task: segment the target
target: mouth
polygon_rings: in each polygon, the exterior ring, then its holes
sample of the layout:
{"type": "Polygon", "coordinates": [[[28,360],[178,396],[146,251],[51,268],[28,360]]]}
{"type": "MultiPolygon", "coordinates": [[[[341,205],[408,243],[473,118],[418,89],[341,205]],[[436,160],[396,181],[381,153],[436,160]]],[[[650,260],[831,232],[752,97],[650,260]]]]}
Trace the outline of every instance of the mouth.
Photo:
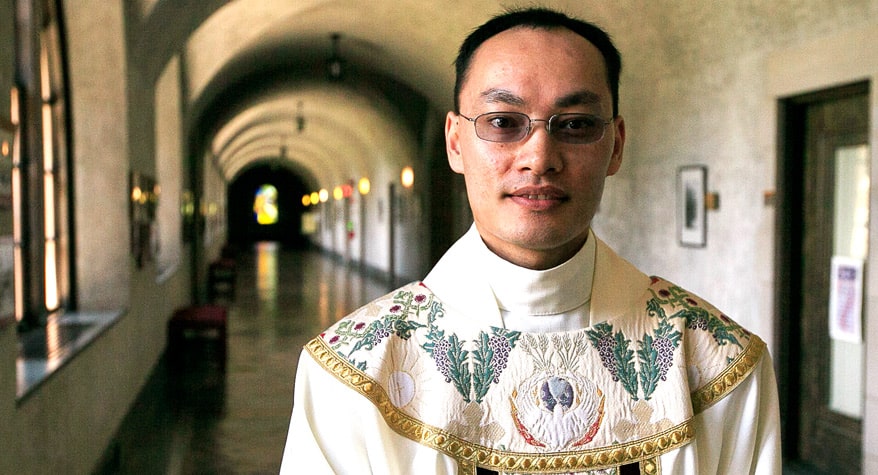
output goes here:
{"type": "Polygon", "coordinates": [[[567,197],[566,193],[559,188],[552,186],[528,186],[516,189],[509,194],[509,196],[538,200],[559,200],[566,199],[567,197]]]}
{"type": "Polygon", "coordinates": [[[512,195],[514,196],[531,200],[541,200],[558,199],[555,197],[551,196],[547,194],[528,194],[526,195],[512,195]]]}
{"type": "Polygon", "coordinates": [[[566,201],[570,198],[560,189],[549,186],[526,187],[515,190],[507,195],[510,199],[519,204],[534,209],[542,210],[549,209],[566,201]]]}

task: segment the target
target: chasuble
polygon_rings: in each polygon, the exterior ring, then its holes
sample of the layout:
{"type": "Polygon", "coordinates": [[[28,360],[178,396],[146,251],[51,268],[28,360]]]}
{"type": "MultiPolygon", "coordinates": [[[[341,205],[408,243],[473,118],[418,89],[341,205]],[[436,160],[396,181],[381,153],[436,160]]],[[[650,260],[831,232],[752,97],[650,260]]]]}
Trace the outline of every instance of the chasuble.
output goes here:
{"type": "Polygon", "coordinates": [[[509,272],[500,272],[473,228],[441,260],[423,281],[409,284],[367,304],[307,343],[297,371],[293,414],[281,472],[293,474],[469,474],[486,473],[525,474],[655,474],[780,473],[780,442],[776,385],[770,357],[764,342],[707,302],[662,278],[646,276],[590,233],[588,244],[573,260],[573,268],[535,276],[523,296],[500,288],[509,272]],[[524,316],[528,294],[541,295],[533,306],[558,307],[558,313],[544,309],[524,316]]]}

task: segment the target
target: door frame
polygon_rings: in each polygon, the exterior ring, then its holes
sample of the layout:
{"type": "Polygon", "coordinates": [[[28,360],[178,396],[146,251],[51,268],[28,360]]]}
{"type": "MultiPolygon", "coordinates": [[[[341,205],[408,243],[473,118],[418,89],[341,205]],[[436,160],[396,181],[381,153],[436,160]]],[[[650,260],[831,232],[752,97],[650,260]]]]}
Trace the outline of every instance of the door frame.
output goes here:
{"type": "MultiPolygon", "coordinates": [[[[819,91],[781,98],[777,102],[777,186],[775,198],[776,213],[775,268],[776,278],[774,308],[776,317],[775,360],[778,371],[778,386],[780,401],[782,451],[785,461],[788,456],[798,459],[798,435],[801,425],[798,417],[799,403],[796,388],[802,387],[798,366],[801,335],[797,317],[801,314],[800,296],[803,291],[800,278],[802,270],[801,256],[803,251],[802,242],[804,223],[800,212],[800,205],[804,198],[803,180],[805,171],[801,165],[806,143],[806,120],[804,112],[809,106],[821,102],[839,99],[861,94],[870,94],[870,82],[866,80],[829,88],[819,91]]],[[[865,441],[865,417],[863,437],[865,441]]]]}

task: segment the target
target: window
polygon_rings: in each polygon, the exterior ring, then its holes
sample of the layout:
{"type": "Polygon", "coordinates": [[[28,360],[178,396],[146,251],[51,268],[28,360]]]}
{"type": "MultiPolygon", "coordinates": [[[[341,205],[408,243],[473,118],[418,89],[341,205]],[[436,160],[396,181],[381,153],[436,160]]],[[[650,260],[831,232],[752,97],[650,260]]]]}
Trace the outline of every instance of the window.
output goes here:
{"type": "Polygon", "coordinates": [[[278,191],[275,186],[268,184],[264,184],[258,188],[255,194],[253,209],[256,221],[261,225],[272,225],[278,223],[278,191]]]}
{"type": "Polygon", "coordinates": [[[69,305],[70,288],[69,247],[68,155],[67,110],[62,35],[56,2],[47,0],[35,5],[20,4],[19,9],[25,13],[18,26],[19,46],[16,57],[18,97],[17,103],[21,149],[18,162],[13,164],[13,179],[15,220],[16,318],[26,327],[39,326],[47,314],[69,305]],[[39,34],[31,35],[35,28],[39,34]]]}

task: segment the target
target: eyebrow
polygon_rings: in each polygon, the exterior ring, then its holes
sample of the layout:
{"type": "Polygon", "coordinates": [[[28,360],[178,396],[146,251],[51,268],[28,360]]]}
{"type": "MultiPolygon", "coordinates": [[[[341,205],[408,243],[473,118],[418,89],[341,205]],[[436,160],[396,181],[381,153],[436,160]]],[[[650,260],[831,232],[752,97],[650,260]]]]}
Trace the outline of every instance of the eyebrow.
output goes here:
{"type": "Polygon", "coordinates": [[[504,104],[521,106],[525,104],[524,99],[508,90],[493,88],[482,92],[480,96],[488,103],[504,103],[504,104]]]}
{"type": "MultiPolygon", "coordinates": [[[[554,106],[558,108],[564,108],[579,105],[593,105],[600,104],[601,97],[596,93],[586,90],[581,90],[561,97],[555,100],[554,106]]],[[[527,103],[523,98],[508,90],[495,88],[490,88],[479,95],[484,99],[486,103],[500,103],[517,106],[522,106],[527,103]]]]}

